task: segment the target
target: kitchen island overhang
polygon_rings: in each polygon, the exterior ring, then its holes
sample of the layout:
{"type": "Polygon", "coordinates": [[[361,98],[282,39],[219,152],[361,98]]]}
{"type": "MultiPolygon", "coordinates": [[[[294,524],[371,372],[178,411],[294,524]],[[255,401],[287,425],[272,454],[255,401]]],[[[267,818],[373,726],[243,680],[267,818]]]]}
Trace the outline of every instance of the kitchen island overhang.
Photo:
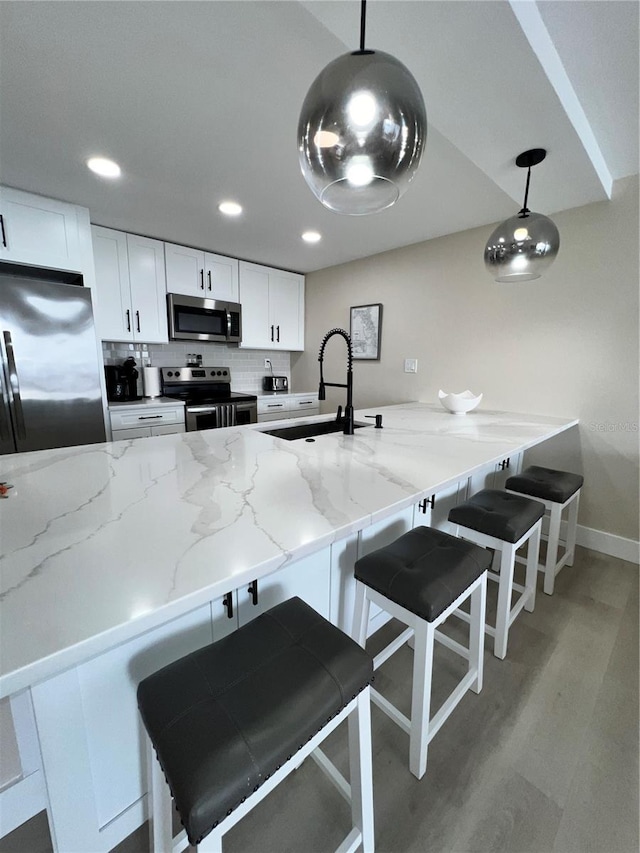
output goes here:
{"type": "Polygon", "coordinates": [[[0,538],[2,542],[0,609],[0,695],[8,695],[179,616],[250,581],[259,578],[384,519],[457,482],[578,424],[577,419],[483,411],[458,418],[428,404],[412,403],[356,412],[357,418],[383,412],[384,430],[360,429],[352,436],[320,435],[314,443],[283,441],[265,434],[258,425],[23,454],[2,458],[3,479],[15,484],[15,496],[0,505],[0,538]]]}

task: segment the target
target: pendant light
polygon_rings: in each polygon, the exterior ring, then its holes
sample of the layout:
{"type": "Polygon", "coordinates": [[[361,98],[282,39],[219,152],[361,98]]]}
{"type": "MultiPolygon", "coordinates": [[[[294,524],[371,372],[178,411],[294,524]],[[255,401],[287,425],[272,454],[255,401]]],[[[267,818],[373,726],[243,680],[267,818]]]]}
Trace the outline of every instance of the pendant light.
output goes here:
{"type": "Polygon", "coordinates": [[[515,162],[518,167],[528,169],[523,207],[517,215],[505,221],[494,230],[487,242],[484,252],[484,260],[487,268],[497,282],[515,282],[535,280],[551,265],[559,250],[560,240],[558,229],[549,218],[541,214],[531,212],[527,206],[530,181],[531,168],[544,160],[546,156],[546,149],[531,149],[519,155],[515,162]]]}
{"type": "Polygon", "coordinates": [[[327,209],[341,214],[360,215],[375,213],[393,205],[404,192],[419,166],[427,134],[426,112],[421,92],[415,79],[403,64],[387,53],[365,49],[366,0],[361,1],[360,49],[338,57],[321,72],[310,87],[302,107],[298,125],[299,160],[303,176],[314,194],[327,209]]]}

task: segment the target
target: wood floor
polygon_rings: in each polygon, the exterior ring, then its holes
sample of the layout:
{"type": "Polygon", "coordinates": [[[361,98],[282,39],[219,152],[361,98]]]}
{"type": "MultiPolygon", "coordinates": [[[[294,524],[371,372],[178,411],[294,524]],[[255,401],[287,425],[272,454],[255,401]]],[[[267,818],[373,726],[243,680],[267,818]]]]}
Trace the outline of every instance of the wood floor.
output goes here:
{"type": "MultiPolygon", "coordinates": [[[[638,711],[638,566],[578,548],[575,565],[560,572],[553,598],[542,594],[541,575],[535,613],[523,612],[512,627],[507,658],[501,662],[486,650],[484,688],[479,697],[469,692],[431,744],[426,775],[419,783],[408,771],[408,738],[374,706],[373,715],[376,850],[391,853],[526,853],[638,853],[638,711]]],[[[309,760],[226,837],[225,853],[306,853],[335,850],[351,826],[348,806],[314,763],[309,760]]],[[[376,686],[405,712],[409,712],[412,652],[405,646],[376,673],[376,686]]],[[[42,814],[0,842],[0,852],[45,853],[51,850],[45,818],[42,814]]],[[[461,674],[462,661],[446,649],[438,646],[432,709],[436,709],[461,674]]],[[[325,749],[346,774],[346,731],[337,730],[325,749]]],[[[149,847],[145,827],[119,845],[116,853],[146,853],[149,847]]],[[[399,623],[389,623],[374,639],[377,645],[396,630],[399,623]]]]}

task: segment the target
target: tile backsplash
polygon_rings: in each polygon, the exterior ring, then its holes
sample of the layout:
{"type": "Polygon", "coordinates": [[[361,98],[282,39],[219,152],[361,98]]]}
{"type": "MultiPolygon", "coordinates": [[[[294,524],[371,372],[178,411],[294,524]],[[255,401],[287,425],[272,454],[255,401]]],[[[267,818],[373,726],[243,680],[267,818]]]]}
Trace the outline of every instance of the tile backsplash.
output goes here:
{"type": "Polygon", "coordinates": [[[264,365],[265,357],[271,360],[274,375],[286,375],[290,380],[290,353],[278,351],[245,350],[231,344],[203,344],[172,342],[168,344],[134,344],[102,341],[104,365],[119,365],[128,357],[134,357],[141,376],[143,366],[150,365],[160,367],[187,365],[187,353],[197,353],[202,355],[202,365],[207,366],[226,366],[230,368],[232,380],[232,390],[240,392],[256,394],[262,392],[262,377],[271,372],[264,365]]]}

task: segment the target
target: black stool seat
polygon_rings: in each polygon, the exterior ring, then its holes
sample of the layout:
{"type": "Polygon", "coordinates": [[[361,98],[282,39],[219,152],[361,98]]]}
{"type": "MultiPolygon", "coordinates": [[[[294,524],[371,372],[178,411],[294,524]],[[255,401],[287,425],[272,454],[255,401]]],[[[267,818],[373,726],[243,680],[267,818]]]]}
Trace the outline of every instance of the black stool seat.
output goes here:
{"type": "Polygon", "coordinates": [[[373,675],[373,660],[361,647],[298,598],[293,598],[269,610],[230,635],[179,660],[143,680],[138,686],[138,705],[191,844],[195,845],[370,683],[373,675]]]}
{"type": "Polygon", "coordinates": [[[491,562],[491,555],[487,550],[435,529],[423,526],[414,529],[402,535],[392,543],[361,558],[355,563],[354,574],[358,580],[428,622],[432,622],[488,568],[491,562]]]}
{"type": "Polygon", "coordinates": [[[448,518],[450,522],[463,526],[509,543],[516,543],[545,513],[545,507],[540,502],[508,493],[500,490],[484,489],[450,511],[448,518]]]}
{"type": "Polygon", "coordinates": [[[507,479],[505,488],[546,500],[563,504],[582,487],[584,480],[582,476],[567,472],[536,466],[529,466],[522,472],[507,479]]]}

